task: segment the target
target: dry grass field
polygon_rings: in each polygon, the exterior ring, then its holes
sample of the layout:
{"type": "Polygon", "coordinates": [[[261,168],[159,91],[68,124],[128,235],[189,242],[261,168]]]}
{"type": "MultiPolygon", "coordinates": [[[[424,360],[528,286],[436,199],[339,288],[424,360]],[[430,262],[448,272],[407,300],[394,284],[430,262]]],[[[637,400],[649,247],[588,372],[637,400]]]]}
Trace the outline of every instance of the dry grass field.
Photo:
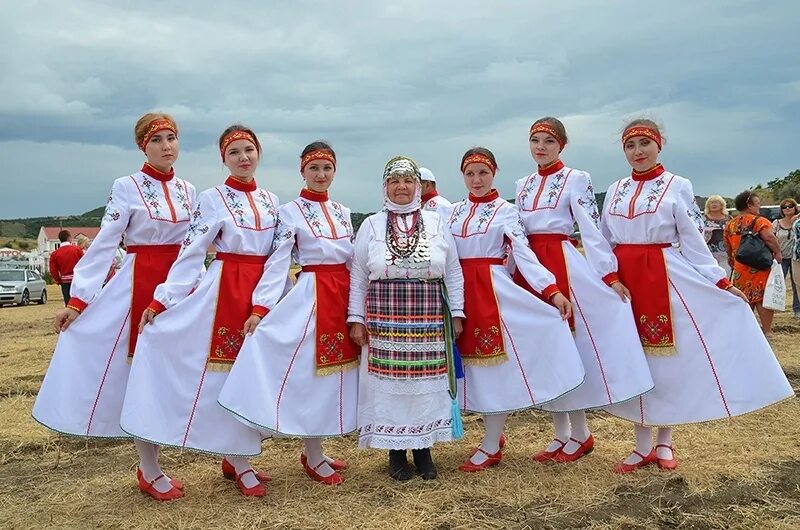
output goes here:
{"type": "MultiPolygon", "coordinates": [[[[134,483],[135,451],[129,441],[96,442],[54,435],[31,420],[30,411],[56,339],[50,323],[61,302],[57,288],[50,286],[51,303],[42,306],[0,308],[0,527],[5,528],[306,528],[438,528],[690,528],[694,529],[767,528],[800,528],[800,400],[796,399],[735,420],[680,428],[674,433],[680,468],[671,473],[648,469],[625,477],[609,471],[632,447],[632,428],[624,422],[598,413],[590,417],[597,443],[594,453],[572,465],[537,465],[528,458],[551,439],[551,424],[546,414],[522,413],[511,417],[504,461],[497,467],[480,474],[466,475],[455,470],[479,439],[482,431],[478,418],[470,417],[465,420],[466,440],[433,450],[441,473],[438,481],[398,483],[385,476],[386,455],[377,451],[356,451],[353,437],[326,442],[326,452],[349,460],[345,485],[330,488],[306,479],[298,462],[299,444],[294,440],[267,440],[256,464],[273,475],[266,498],[244,499],[230,482],[221,477],[218,458],[164,449],[162,459],[165,470],[186,483],[186,498],[161,505],[139,493],[134,483]]],[[[775,349],[796,390],[800,389],[800,321],[785,313],[777,316],[775,349]]]]}

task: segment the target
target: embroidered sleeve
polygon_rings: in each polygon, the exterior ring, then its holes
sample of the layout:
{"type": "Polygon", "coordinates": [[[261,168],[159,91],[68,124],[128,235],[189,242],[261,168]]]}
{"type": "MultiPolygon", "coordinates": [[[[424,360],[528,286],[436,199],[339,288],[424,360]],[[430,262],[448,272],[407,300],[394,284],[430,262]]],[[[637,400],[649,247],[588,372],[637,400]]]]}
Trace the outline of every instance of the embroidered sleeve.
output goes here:
{"type": "Polygon", "coordinates": [[[673,213],[675,219],[681,253],[702,276],[714,284],[726,276],[725,270],[720,267],[708,248],[703,237],[702,217],[696,204],[691,183],[685,179],[681,179],[678,188],[678,194],[673,213]],[[699,216],[692,214],[693,210],[697,211],[699,216]],[[701,224],[697,223],[699,218],[701,224]]]}
{"type": "Polygon", "coordinates": [[[588,173],[580,171],[573,171],[570,193],[570,204],[574,219],[578,226],[587,261],[598,276],[604,277],[617,271],[617,261],[608,242],[601,232],[600,227],[600,217],[591,178],[588,173]]]}
{"type": "Polygon", "coordinates": [[[292,259],[292,251],[295,245],[296,225],[291,211],[292,202],[279,207],[276,226],[273,237],[272,251],[265,266],[261,277],[252,295],[252,306],[265,308],[269,311],[273,310],[284,294],[292,259]]]}
{"type": "Polygon", "coordinates": [[[464,318],[464,294],[463,275],[458,256],[455,241],[453,236],[448,229],[444,219],[440,217],[439,232],[444,239],[447,248],[446,263],[444,279],[451,310],[452,316],[464,318]]]}
{"type": "Polygon", "coordinates": [[[208,248],[215,240],[222,226],[222,211],[216,204],[217,189],[213,188],[202,193],[199,197],[177,259],[173,264],[164,283],[157,287],[154,294],[154,299],[168,309],[172,307],[187,296],[196,286],[204,271],[204,266],[208,248]]]}
{"type": "Polygon", "coordinates": [[[503,216],[500,220],[503,224],[505,237],[509,240],[515,264],[528,283],[537,291],[541,293],[548,287],[556,282],[555,278],[538,260],[528,244],[518,211],[509,205],[501,211],[498,217],[503,216]]]}
{"type": "Polygon", "coordinates": [[[71,290],[72,297],[76,299],[76,303],[85,305],[91,302],[100,291],[109,271],[109,266],[112,262],[130,220],[130,207],[126,190],[126,180],[130,177],[124,177],[114,182],[106,207],[99,232],[84,256],[75,267],[71,290]]]}

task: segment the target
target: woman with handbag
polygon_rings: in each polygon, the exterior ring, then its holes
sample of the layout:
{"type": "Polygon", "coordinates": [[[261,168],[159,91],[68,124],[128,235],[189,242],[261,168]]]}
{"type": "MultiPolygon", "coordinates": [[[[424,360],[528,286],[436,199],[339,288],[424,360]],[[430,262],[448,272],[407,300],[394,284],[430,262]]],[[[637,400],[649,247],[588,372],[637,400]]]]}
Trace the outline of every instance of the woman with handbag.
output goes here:
{"type": "Polygon", "coordinates": [[[652,463],[665,470],[676,469],[677,462],[672,443],[672,426],[734,417],[755,411],[793,396],[793,391],[768,343],[763,336],[743,294],[730,283],[704,242],[702,215],[696,203],[691,181],[666,170],[657,160],[664,141],[658,126],[650,120],[637,119],[625,128],[622,138],[623,151],[634,172],[610,185],[603,207],[602,228],[617,258],[619,278],[630,291],[632,307],[655,386],[652,391],[636,399],[607,407],[610,413],[635,423],[636,448],[615,470],[619,473],[629,473],[652,463]],[[657,427],[656,444],[653,448],[653,427],[657,427]]]}
{"type": "Polygon", "coordinates": [[[773,259],[780,263],[782,259],[781,250],[769,220],[759,215],[761,201],[758,195],[750,191],[745,191],[735,197],[735,207],[742,213],[727,223],[724,234],[725,245],[728,252],[729,262],[733,270],[732,280],[734,285],[746,295],[750,304],[758,314],[764,335],[771,339],[774,311],[763,307],[764,292],[773,259]]]}

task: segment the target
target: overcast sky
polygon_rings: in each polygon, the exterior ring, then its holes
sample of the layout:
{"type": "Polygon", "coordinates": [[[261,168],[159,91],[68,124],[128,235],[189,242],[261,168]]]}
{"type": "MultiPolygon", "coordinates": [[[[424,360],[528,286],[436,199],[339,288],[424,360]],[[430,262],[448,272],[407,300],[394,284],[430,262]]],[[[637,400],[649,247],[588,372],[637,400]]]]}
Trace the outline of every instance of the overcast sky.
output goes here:
{"type": "Polygon", "coordinates": [[[501,167],[495,184],[506,198],[513,195],[513,182],[534,170],[527,143],[528,126],[539,116],[554,115],[564,119],[571,140],[562,158],[568,165],[589,171],[599,192],[630,171],[620,147],[619,133],[626,119],[646,113],[664,124],[668,141],[661,158],[669,170],[692,179],[697,194],[734,195],[746,187],[784,175],[799,167],[800,117],[800,5],[797,1],[702,0],[669,2],[625,1],[443,1],[419,0],[315,2],[292,0],[264,2],[208,0],[143,2],[49,1],[0,2],[0,218],[76,214],[104,204],[113,179],[137,171],[144,158],[133,143],[133,124],[141,114],[155,109],[173,113],[180,125],[181,152],[175,171],[202,191],[227,177],[215,144],[220,131],[235,121],[255,128],[265,149],[256,180],[285,201],[293,199],[301,186],[297,160],[304,145],[319,138],[330,140],[337,152],[338,170],[331,196],[358,212],[378,209],[383,165],[394,154],[408,154],[437,174],[441,194],[456,200],[465,194],[458,166],[464,150],[478,144],[493,150],[501,167]]]}

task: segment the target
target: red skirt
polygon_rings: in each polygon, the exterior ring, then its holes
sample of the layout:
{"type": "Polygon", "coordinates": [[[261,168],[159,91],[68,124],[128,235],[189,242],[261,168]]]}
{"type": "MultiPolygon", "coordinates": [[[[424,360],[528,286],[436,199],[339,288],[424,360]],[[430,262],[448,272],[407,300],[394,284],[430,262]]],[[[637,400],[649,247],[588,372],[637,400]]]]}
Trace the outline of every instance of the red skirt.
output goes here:
{"type": "Polygon", "coordinates": [[[214,259],[222,262],[219,287],[214,315],[214,322],[208,360],[208,369],[225,371],[229,370],[238,355],[244,339],[244,324],[252,313],[252,294],[262,276],[267,257],[258,255],[249,255],[219,252],[214,259]]]}
{"type": "Polygon", "coordinates": [[[669,285],[666,260],[663,249],[671,247],[669,243],[657,243],[655,244],[620,244],[615,246],[613,251],[619,261],[618,272],[620,280],[630,291],[632,308],[641,342],[646,353],[656,355],[670,355],[675,353],[675,343],[669,295],[669,285]]]}
{"type": "MultiPolygon", "coordinates": [[[[566,235],[552,233],[554,234],[529,234],[527,237],[532,250],[542,265],[555,276],[557,286],[560,292],[569,299],[571,299],[570,285],[565,253],[561,242],[569,240],[576,247],[578,242],[566,235]]],[[[513,275],[513,281],[547,303],[552,303],[540,293],[531,287],[517,268],[513,275]]],[[[574,318],[572,315],[569,320],[570,330],[575,331],[574,318]]]]}
{"type": "Polygon", "coordinates": [[[126,247],[127,254],[136,254],[133,265],[132,282],[131,311],[130,315],[131,329],[129,340],[128,356],[129,360],[133,357],[138,337],[137,327],[145,310],[153,299],[154,292],[157,286],[165,281],[172,265],[177,258],[181,245],[176,244],[172,245],[130,245],[126,247]]]}
{"type": "Polygon", "coordinates": [[[463,331],[456,342],[464,364],[481,365],[492,365],[504,362],[507,358],[502,331],[499,308],[493,286],[491,269],[491,265],[503,265],[503,258],[471,258],[460,260],[464,279],[464,310],[466,317],[463,331]]]}
{"type": "Polygon", "coordinates": [[[360,349],[350,338],[346,318],[349,300],[350,274],[345,264],[303,265],[302,272],[315,273],[316,325],[316,375],[320,376],[347,370],[357,366],[360,349]]]}

